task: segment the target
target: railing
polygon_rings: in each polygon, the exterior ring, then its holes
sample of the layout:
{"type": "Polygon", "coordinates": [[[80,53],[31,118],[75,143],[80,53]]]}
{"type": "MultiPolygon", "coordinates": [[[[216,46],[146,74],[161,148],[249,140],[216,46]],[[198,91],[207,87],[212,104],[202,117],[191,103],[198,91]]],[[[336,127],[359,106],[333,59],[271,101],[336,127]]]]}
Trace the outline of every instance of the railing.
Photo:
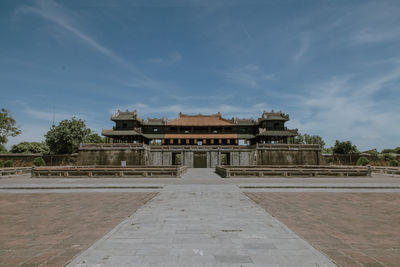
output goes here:
{"type": "Polygon", "coordinates": [[[276,149],[291,150],[320,150],[320,148],[318,144],[263,144],[257,143],[256,146],[256,148],[265,149],[278,150],[276,149]]]}
{"type": "Polygon", "coordinates": [[[107,166],[73,166],[68,167],[36,167],[32,169],[32,178],[59,178],[64,177],[68,178],[89,177],[106,177],[110,178],[133,177],[145,177],[149,178],[154,177],[180,177],[186,170],[186,166],[129,166],[125,167],[107,166]]]}
{"type": "Polygon", "coordinates": [[[257,177],[280,176],[286,177],[291,176],[309,177],[316,176],[364,176],[366,177],[371,175],[371,171],[368,167],[342,166],[331,166],[309,165],[299,165],[295,166],[217,166],[216,171],[220,176],[225,178],[232,177],[257,177]]]}

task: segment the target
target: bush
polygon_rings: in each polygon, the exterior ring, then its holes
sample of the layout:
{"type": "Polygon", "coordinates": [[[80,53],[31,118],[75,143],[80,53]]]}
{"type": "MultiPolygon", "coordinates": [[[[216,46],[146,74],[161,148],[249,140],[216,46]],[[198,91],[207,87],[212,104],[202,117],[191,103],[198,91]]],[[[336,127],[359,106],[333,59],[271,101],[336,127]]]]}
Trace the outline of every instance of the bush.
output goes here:
{"type": "Polygon", "coordinates": [[[22,142],[20,143],[12,146],[10,152],[15,153],[34,153],[47,154],[50,152],[49,148],[45,143],[37,142],[22,142]]]}
{"type": "Polygon", "coordinates": [[[395,167],[400,165],[399,164],[397,160],[393,159],[389,161],[389,166],[395,167]]]}
{"type": "Polygon", "coordinates": [[[14,164],[13,160],[8,160],[4,162],[4,167],[13,167],[14,165],[14,164]]]}
{"type": "Polygon", "coordinates": [[[5,145],[0,144],[0,153],[7,153],[7,149],[3,146],[5,145]]]}
{"type": "Polygon", "coordinates": [[[42,157],[38,157],[33,160],[33,164],[36,166],[45,166],[46,164],[43,158],[42,157]]]}
{"type": "Polygon", "coordinates": [[[340,142],[337,139],[333,148],[333,153],[338,154],[345,154],[354,153],[358,153],[358,150],[356,146],[351,143],[353,142],[349,141],[340,142]]]}
{"type": "Polygon", "coordinates": [[[359,166],[366,166],[369,162],[369,160],[365,157],[361,157],[357,160],[356,165],[359,166]]]}
{"type": "Polygon", "coordinates": [[[0,161],[0,168],[3,168],[4,167],[4,163],[1,159],[0,161]]]}
{"type": "Polygon", "coordinates": [[[395,160],[396,158],[396,156],[394,154],[390,153],[385,153],[383,154],[383,158],[386,162],[387,161],[395,160]]]}

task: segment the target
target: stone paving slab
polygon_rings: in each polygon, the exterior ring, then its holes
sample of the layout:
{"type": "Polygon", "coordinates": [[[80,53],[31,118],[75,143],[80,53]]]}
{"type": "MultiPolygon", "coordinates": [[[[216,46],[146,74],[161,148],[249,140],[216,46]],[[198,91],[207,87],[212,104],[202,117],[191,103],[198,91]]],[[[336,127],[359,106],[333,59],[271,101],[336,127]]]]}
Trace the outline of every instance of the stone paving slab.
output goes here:
{"type": "Polygon", "coordinates": [[[63,266],[77,254],[86,249],[95,241],[100,238],[151,198],[157,193],[84,193],[46,194],[0,194],[0,266],[63,266]]]}
{"type": "Polygon", "coordinates": [[[315,247],[329,256],[340,266],[400,266],[400,193],[311,193],[271,193],[252,192],[246,194],[262,207],[315,247]]]}
{"type": "Polygon", "coordinates": [[[191,185],[168,185],[158,195],[129,218],[125,220],[87,250],[71,262],[68,266],[335,266],[331,261],[258,206],[251,201],[233,185],[210,185],[195,184],[191,185]]]}

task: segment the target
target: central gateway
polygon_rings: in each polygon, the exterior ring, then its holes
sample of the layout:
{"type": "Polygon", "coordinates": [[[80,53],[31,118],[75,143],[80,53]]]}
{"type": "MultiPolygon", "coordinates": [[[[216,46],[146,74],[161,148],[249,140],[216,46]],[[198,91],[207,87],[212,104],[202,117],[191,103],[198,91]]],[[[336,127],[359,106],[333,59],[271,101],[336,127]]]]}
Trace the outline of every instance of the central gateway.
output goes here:
{"type": "Polygon", "coordinates": [[[194,168],[207,168],[207,153],[205,152],[194,152],[194,168]]]}

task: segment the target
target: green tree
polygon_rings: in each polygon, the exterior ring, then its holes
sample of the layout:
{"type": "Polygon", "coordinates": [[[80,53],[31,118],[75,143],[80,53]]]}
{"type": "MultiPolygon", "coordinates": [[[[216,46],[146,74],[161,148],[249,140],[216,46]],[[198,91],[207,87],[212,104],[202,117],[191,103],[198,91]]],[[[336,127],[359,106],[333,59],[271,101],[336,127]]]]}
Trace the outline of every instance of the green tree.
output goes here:
{"type": "Polygon", "coordinates": [[[14,137],[20,134],[21,132],[17,126],[15,126],[16,122],[6,109],[2,108],[0,112],[0,144],[4,144],[8,142],[8,137],[14,137]]]}
{"type": "Polygon", "coordinates": [[[353,142],[349,141],[345,141],[341,142],[337,140],[336,139],[333,149],[333,153],[340,154],[358,153],[358,150],[356,146],[351,143],[353,142]]]}
{"type": "Polygon", "coordinates": [[[0,144],[0,153],[6,153],[7,151],[7,150],[4,145],[0,144]]]}
{"type": "Polygon", "coordinates": [[[50,151],[49,147],[44,143],[42,142],[22,142],[20,143],[12,146],[10,152],[15,153],[33,153],[48,154],[50,151]]]}
{"type": "Polygon", "coordinates": [[[304,142],[307,144],[317,144],[319,145],[321,149],[323,149],[325,145],[325,143],[321,137],[317,135],[311,135],[305,134],[304,137],[304,142]]]}
{"type": "Polygon", "coordinates": [[[36,166],[45,166],[46,164],[43,158],[42,157],[38,157],[33,160],[33,164],[36,166]]]}
{"type": "Polygon", "coordinates": [[[57,126],[53,125],[51,129],[45,134],[46,143],[50,149],[51,152],[57,154],[68,154],[78,152],[79,144],[83,142],[84,138],[88,135],[91,134],[91,130],[87,128],[84,121],[80,119],[74,117],[70,120],[64,120],[60,122],[57,126]]]}
{"type": "Polygon", "coordinates": [[[376,148],[372,149],[362,152],[368,154],[375,156],[377,156],[379,154],[376,148]]]}
{"type": "Polygon", "coordinates": [[[356,165],[359,166],[366,166],[369,162],[369,160],[365,157],[361,157],[357,160],[356,165]]]}
{"type": "Polygon", "coordinates": [[[305,140],[303,135],[301,134],[297,134],[299,135],[295,136],[294,140],[294,144],[305,144],[305,140]]]}
{"type": "Polygon", "coordinates": [[[83,143],[105,143],[105,138],[102,137],[96,133],[90,133],[92,134],[88,134],[83,140],[83,143]]]}

